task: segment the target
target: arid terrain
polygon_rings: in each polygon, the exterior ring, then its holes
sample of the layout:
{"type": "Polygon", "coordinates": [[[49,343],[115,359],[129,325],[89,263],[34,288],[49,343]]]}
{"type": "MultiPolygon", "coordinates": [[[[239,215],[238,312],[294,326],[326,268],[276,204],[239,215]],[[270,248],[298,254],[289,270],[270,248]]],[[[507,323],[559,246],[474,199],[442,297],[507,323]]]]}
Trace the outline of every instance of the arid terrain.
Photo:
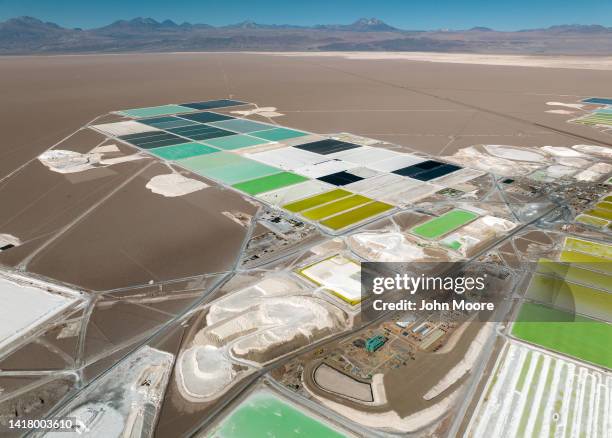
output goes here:
{"type": "MultiPolygon", "coordinates": [[[[377,436],[397,432],[456,437],[460,428],[477,437],[498,426],[499,403],[480,398],[487,387],[501,400],[511,380],[504,361],[519,358],[526,371],[534,354],[546,373],[576,364],[606,378],[606,397],[612,397],[608,350],[567,352],[569,365],[542,352],[530,352],[526,313],[538,297],[536,287],[492,313],[391,309],[371,318],[366,310],[375,297],[363,292],[361,272],[363,262],[479,262],[484,272],[499,279],[508,298],[542,258],[569,264],[577,253],[596,261],[612,258],[608,243],[612,224],[612,125],[609,58],[361,52],[261,53],[256,52],[1,56],[0,159],[0,289],[10,303],[0,314],[0,428],[17,417],[74,416],[94,435],[227,436],[237,418],[260,402],[292,415],[299,410],[309,427],[326,429],[319,436],[377,436]],[[485,415],[471,420],[470,408],[485,415]]],[[[528,432],[542,410],[521,401],[528,432]]],[[[264,420],[260,411],[252,418],[268,433],[284,421],[264,420]]],[[[556,380],[542,401],[560,397],[566,381],[556,380]]],[[[603,340],[609,335],[609,322],[595,326],[603,340]]],[[[590,417],[594,427],[605,427],[607,419],[590,417]]],[[[545,351],[557,348],[535,340],[545,351]]],[[[480,295],[465,295],[477,305],[480,295]]]]}
{"type": "Polygon", "coordinates": [[[5,175],[101,114],[118,109],[232,96],[264,106],[273,106],[286,116],[276,119],[284,125],[316,132],[351,132],[413,147],[432,154],[451,153],[458,148],[478,143],[529,145],[564,145],[580,143],[609,142],[610,138],[585,127],[565,123],[570,116],[546,113],[548,101],[576,102],[580,98],[605,94],[609,84],[609,71],[415,62],[399,59],[354,60],[338,57],[282,56],[263,54],[205,53],[60,56],[54,57],[1,57],[3,103],[0,115],[3,136],[0,151],[0,175],[5,175]],[[589,141],[561,133],[557,130],[588,137],[589,141]]]}

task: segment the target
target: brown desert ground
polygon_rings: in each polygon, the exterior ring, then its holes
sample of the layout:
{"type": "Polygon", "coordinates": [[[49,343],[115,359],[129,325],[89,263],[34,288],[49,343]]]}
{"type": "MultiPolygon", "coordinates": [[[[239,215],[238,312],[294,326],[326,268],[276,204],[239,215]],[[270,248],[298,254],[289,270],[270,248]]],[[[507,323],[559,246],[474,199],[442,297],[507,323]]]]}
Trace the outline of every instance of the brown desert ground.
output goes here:
{"type": "Polygon", "coordinates": [[[111,197],[32,257],[27,265],[29,271],[68,283],[95,290],[108,290],[154,282],[161,282],[205,273],[209,274],[228,271],[232,269],[246,235],[245,228],[223,215],[223,211],[240,211],[253,215],[256,209],[235,192],[212,187],[179,197],[161,197],[145,188],[146,183],[154,176],[169,173],[166,166],[150,161],[151,166],[143,168],[143,172],[124,186],[111,197]]]}

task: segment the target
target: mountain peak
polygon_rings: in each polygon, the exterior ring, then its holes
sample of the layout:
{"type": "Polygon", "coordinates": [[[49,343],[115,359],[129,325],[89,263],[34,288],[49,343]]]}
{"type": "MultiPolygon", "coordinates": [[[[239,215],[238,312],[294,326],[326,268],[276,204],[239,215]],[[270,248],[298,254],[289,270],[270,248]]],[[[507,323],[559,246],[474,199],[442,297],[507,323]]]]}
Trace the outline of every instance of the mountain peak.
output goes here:
{"type": "Polygon", "coordinates": [[[179,27],[179,25],[173,21],[169,19],[166,19],[160,23],[161,26],[166,27],[172,28],[179,27]]]}
{"type": "Polygon", "coordinates": [[[373,17],[371,18],[365,18],[365,17],[357,20],[352,24],[358,25],[377,26],[382,24],[386,24],[381,20],[373,17]]]}
{"type": "Polygon", "coordinates": [[[62,29],[59,25],[49,22],[43,22],[42,20],[29,16],[22,16],[18,17],[12,18],[4,22],[4,26],[5,25],[17,27],[40,28],[45,28],[62,29]]]}
{"type": "Polygon", "coordinates": [[[34,24],[43,24],[43,21],[34,17],[28,16],[21,16],[13,18],[12,18],[6,21],[9,22],[15,23],[34,24]]]}
{"type": "Polygon", "coordinates": [[[345,27],[348,29],[358,31],[396,31],[397,29],[387,24],[381,20],[377,18],[372,17],[370,18],[361,18],[349,25],[345,27]]]}
{"type": "Polygon", "coordinates": [[[138,17],[128,20],[118,20],[107,26],[100,28],[101,31],[106,32],[135,33],[133,32],[150,32],[160,30],[178,30],[182,28],[173,21],[168,19],[161,22],[149,17],[138,17]]]}
{"type": "Polygon", "coordinates": [[[255,22],[251,20],[246,20],[233,25],[232,26],[232,27],[246,29],[255,29],[260,27],[260,25],[255,22]]]}
{"type": "Polygon", "coordinates": [[[156,27],[160,25],[160,23],[156,20],[152,18],[146,17],[137,17],[130,20],[120,20],[114,23],[120,23],[127,24],[131,26],[143,26],[156,27]]]}
{"type": "Polygon", "coordinates": [[[481,26],[477,26],[476,27],[472,27],[472,28],[468,30],[471,32],[493,32],[494,30],[488,27],[481,26]]]}

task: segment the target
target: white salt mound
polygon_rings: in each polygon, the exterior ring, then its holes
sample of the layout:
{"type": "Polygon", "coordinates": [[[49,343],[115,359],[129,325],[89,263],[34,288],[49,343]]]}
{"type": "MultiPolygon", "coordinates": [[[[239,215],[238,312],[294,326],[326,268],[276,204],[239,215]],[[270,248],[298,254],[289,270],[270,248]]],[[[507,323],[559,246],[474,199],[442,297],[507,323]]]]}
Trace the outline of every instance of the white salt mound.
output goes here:
{"type": "Polygon", "coordinates": [[[203,182],[183,176],[179,174],[171,173],[173,174],[167,174],[154,176],[146,185],[146,188],[157,194],[167,197],[173,197],[182,196],[208,187],[208,185],[203,182]]]}
{"type": "Polygon", "coordinates": [[[82,154],[77,152],[65,150],[49,150],[42,153],[38,158],[38,160],[52,171],[60,173],[74,173],[79,172],[93,168],[93,165],[99,162],[101,158],[101,155],[97,153],[82,154]]]}

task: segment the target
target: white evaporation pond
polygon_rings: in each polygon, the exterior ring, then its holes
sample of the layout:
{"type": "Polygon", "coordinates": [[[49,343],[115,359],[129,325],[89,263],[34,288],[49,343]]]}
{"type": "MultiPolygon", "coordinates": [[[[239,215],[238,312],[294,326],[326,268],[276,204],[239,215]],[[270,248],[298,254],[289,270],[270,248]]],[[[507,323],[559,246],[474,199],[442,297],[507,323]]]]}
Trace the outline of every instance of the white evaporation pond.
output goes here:
{"type": "Polygon", "coordinates": [[[16,284],[0,277],[0,349],[15,340],[24,333],[36,326],[41,324],[59,313],[76,300],[50,293],[38,288],[16,284]]]}
{"type": "Polygon", "coordinates": [[[286,148],[250,154],[245,154],[248,158],[273,166],[278,167],[284,170],[292,170],[318,162],[323,160],[322,155],[292,147],[288,147],[286,148]]]}
{"type": "Polygon", "coordinates": [[[146,132],[161,131],[160,129],[140,123],[133,121],[121,121],[123,122],[118,122],[102,124],[92,125],[92,127],[108,135],[113,136],[120,136],[133,134],[137,134],[146,132]]]}

